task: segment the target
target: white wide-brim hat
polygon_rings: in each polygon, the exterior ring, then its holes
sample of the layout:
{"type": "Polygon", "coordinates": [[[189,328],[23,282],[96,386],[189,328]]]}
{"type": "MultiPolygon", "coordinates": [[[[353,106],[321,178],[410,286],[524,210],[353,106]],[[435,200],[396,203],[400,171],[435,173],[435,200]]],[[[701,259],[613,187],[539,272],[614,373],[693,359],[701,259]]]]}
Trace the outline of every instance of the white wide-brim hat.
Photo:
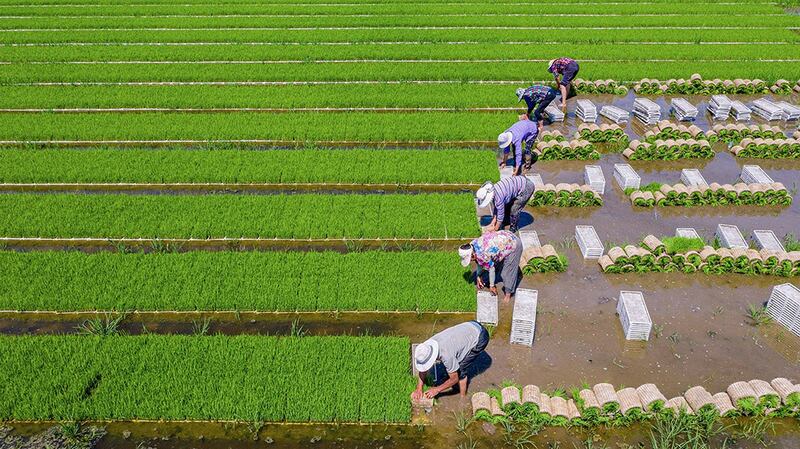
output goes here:
{"type": "Polygon", "coordinates": [[[511,145],[513,140],[513,134],[510,132],[504,132],[500,134],[499,134],[497,139],[499,148],[504,149],[511,145]]]}
{"type": "Polygon", "coordinates": [[[459,247],[458,252],[462,267],[466,267],[470,264],[472,259],[473,249],[471,244],[466,244],[459,247]]]}
{"type": "Polygon", "coordinates": [[[555,59],[553,59],[548,62],[548,67],[547,65],[548,70],[550,69],[555,61],[555,59]]]}
{"type": "Polygon", "coordinates": [[[414,357],[415,368],[420,372],[424,372],[427,371],[433,367],[439,355],[439,345],[437,341],[432,339],[428,339],[423,343],[418,345],[415,350],[414,357]]]}
{"type": "Polygon", "coordinates": [[[475,195],[476,203],[479,208],[484,208],[488,206],[493,201],[494,197],[494,186],[490,181],[486,181],[478,190],[475,195]]]}

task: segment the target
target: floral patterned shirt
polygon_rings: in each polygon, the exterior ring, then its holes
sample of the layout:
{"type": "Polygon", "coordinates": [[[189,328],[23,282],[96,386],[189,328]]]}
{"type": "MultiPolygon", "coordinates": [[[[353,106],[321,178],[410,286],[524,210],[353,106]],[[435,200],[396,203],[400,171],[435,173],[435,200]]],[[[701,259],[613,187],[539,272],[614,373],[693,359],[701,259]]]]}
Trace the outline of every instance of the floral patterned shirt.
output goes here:
{"type": "Polygon", "coordinates": [[[478,266],[487,270],[494,267],[495,263],[503,260],[516,249],[517,241],[514,234],[508,231],[500,230],[485,233],[471,242],[478,266]]]}

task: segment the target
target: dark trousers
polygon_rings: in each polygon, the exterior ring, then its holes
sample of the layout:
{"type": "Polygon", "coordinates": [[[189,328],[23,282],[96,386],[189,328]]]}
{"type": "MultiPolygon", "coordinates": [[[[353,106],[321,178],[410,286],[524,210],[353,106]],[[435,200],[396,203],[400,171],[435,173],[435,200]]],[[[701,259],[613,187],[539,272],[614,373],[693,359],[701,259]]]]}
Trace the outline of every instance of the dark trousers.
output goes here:
{"type": "Polygon", "coordinates": [[[528,105],[528,111],[529,119],[536,122],[542,120],[541,116],[545,108],[554,100],[558,93],[555,89],[551,89],[549,93],[538,103],[534,103],[533,100],[528,97],[523,97],[528,105]],[[533,115],[531,118],[531,112],[533,109],[533,115]]]}
{"type": "Polygon", "coordinates": [[[480,327],[480,333],[478,341],[476,345],[459,364],[460,366],[458,371],[459,379],[465,379],[468,375],[469,369],[479,355],[484,351],[488,344],[489,340],[489,332],[481,324],[476,321],[470,321],[480,327]]]}
{"type": "Polygon", "coordinates": [[[501,223],[501,228],[507,225],[510,225],[510,232],[517,232],[519,219],[521,212],[527,204],[535,190],[535,185],[530,179],[526,179],[526,186],[512,201],[505,205],[505,211],[503,223],[501,223]]]}
{"type": "Polygon", "coordinates": [[[564,69],[562,74],[562,78],[560,84],[564,86],[569,86],[573,79],[576,77],[579,72],[579,66],[577,62],[573,61],[567,65],[564,69]]]}

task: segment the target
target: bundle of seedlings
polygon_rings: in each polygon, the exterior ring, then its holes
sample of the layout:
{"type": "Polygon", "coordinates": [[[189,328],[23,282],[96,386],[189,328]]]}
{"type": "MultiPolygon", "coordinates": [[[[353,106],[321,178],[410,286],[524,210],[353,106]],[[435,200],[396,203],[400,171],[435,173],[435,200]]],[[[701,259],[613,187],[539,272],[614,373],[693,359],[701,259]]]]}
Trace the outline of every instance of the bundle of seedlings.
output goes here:
{"type": "Polygon", "coordinates": [[[745,205],[768,206],[784,206],[791,205],[793,198],[782,183],[777,182],[773,183],[750,183],[724,184],[712,183],[708,186],[686,186],[680,182],[674,185],[660,185],[657,190],[649,188],[655,187],[655,183],[648,185],[646,190],[642,189],[629,192],[632,204],[639,207],[670,206],[692,207],[703,206],[745,205]]]}
{"type": "Polygon", "coordinates": [[[634,89],[636,93],[643,94],[685,94],[700,95],[723,94],[745,94],[768,93],[770,88],[765,81],[757,79],[751,80],[746,79],[724,80],[719,79],[707,80],[703,80],[701,75],[697,74],[693,74],[689,79],[670,79],[665,81],[661,81],[656,79],[643,79],[634,85],[634,89]]]}
{"type": "Polygon", "coordinates": [[[716,124],[708,134],[709,141],[723,141],[729,143],[736,143],[746,138],[779,139],[783,139],[786,137],[784,132],[780,128],[766,124],[752,125],[746,125],[739,123],[735,124],[716,124]]]}
{"type": "Polygon", "coordinates": [[[576,137],[587,140],[594,143],[616,143],[627,142],[628,138],[621,126],[616,124],[603,124],[599,125],[592,123],[588,124],[583,124],[579,125],[576,137]]]}
{"type": "Polygon", "coordinates": [[[713,158],[715,154],[708,140],[680,139],[668,139],[666,140],[656,140],[653,142],[642,142],[638,140],[632,141],[627,149],[623,151],[623,155],[630,160],[674,160],[690,158],[713,158]]]}
{"type": "Polygon", "coordinates": [[[572,82],[577,94],[602,94],[625,95],[628,91],[628,87],[613,80],[601,80],[591,81],[578,78],[572,82]]]}
{"type": "Polygon", "coordinates": [[[626,426],[636,422],[642,421],[648,418],[648,415],[645,410],[635,388],[624,388],[616,392],[620,402],[620,413],[613,422],[616,425],[622,425],[626,426]]]}
{"type": "Polygon", "coordinates": [[[653,143],[657,140],[676,139],[692,139],[701,140],[706,139],[706,136],[702,129],[694,125],[685,126],[687,125],[673,123],[668,120],[663,120],[658,122],[655,129],[647,131],[644,135],[644,141],[653,143]]]}
{"type": "Polygon", "coordinates": [[[603,203],[600,195],[588,185],[561,183],[555,185],[547,183],[541,186],[535,190],[534,194],[529,201],[530,206],[584,207],[602,206],[603,203]]]}
{"type": "Polygon", "coordinates": [[[510,385],[505,387],[500,391],[503,411],[509,419],[513,420],[517,419],[523,415],[524,409],[522,405],[520,389],[515,385],[510,385]]]}
{"type": "Polygon", "coordinates": [[[609,418],[602,408],[593,390],[585,388],[574,394],[574,400],[580,413],[583,424],[590,427],[603,424],[609,421],[609,418]]]}
{"type": "Polygon", "coordinates": [[[749,138],[742,139],[740,143],[730,148],[730,150],[736,157],[751,158],[766,158],[770,159],[787,158],[800,158],[800,139],[795,137],[791,139],[749,138]]]}
{"type": "Polygon", "coordinates": [[[706,419],[712,421],[716,420],[721,415],[717,408],[716,403],[712,395],[702,386],[696,386],[691,388],[690,388],[684,393],[684,397],[696,416],[697,416],[701,419],[706,419]]]}
{"type": "Polygon", "coordinates": [[[770,92],[777,95],[789,95],[793,93],[794,84],[787,80],[783,79],[780,79],[776,81],[774,85],[769,88],[770,92]]]}
{"type": "Polygon", "coordinates": [[[520,265],[523,275],[538,273],[559,272],[564,272],[568,265],[568,259],[562,254],[558,254],[552,245],[547,244],[540,247],[529,247],[524,250],[520,261],[520,265]]]}
{"type": "Polygon", "coordinates": [[[758,415],[762,413],[763,409],[755,391],[748,382],[741,381],[730,384],[726,390],[733,404],[742,415],[749,416],[758,415]]]}
{"type": "Polygon", "coordinates": [[[563,141],[567,140],[565,136],[558,130],[546,130],[539,133],[540,142],[557,141],[563,141]]]}
{"type": "Polygon", "coordinates": [[[578,139],[567,142],[562,140],[551,140],[538,142],[533,150],[539,160],[595,160],[600,158],[600,154],[595,148],[592,143],[586,140],[578,139]]]}
{"type": "Polygon", "coordinates": [[[800,417],[800,386],[794,384],[785,378],[776,378],[769,383],[780,396],[782,406],[776,410],[773,414],[778,417],[796,416],[800,417]]]}

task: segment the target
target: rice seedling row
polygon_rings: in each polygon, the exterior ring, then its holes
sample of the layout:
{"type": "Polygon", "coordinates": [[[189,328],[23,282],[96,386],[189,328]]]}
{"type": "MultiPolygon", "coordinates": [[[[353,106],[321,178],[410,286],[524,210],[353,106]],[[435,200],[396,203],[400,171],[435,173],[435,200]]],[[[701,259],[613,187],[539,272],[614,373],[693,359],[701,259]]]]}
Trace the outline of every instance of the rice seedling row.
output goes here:
{"type": "Polygon", "coordinates": [[[786,133],[778,127],[765,124],[757,125],[731,124],[715,124],[707,135],[710,140],[722,141],[728,143],[738,143],[745,138],[764,138],[781,139],[786,137],[786,133]]]}
{"type": "Polygon", "coordinates": [[[533,206],[580,207],[591,207],[602,206],[603,202],[602,197],[588,185],[569,184],[565,183],[557,184],[545,184],[538,186],[528,203],[533,206]]]}
{"type": "Polygon", "coordinates": [[[31,149],[0,149],[0,183],[156,183],[289,184],[309,183],[326,184],[473,184],[498,179],[495,155],[489,151],[448,149],[419,151],[413,150],[354,149],[343,150],[310,148],[294,151],[265,151],[210,146],[201,150],[167,149],[126,149],[98,148],[77,150],[31,149]]]}
{"type": "Polygon", "coordinates": [[[201,252],[132,254],[108,252],[93,253],[48,251],[19,252],[3,251],[0,255],[4,268],[0,276],[0,310],[73,312],[80,311],[244,311],[263,312],[364,311],[474,311],[474,288],[463,280],[464,270],[454,262],[452,252],[393,252],[371,251],[343,253],[333,252],[201,252]]]}
{"type": "Polygon", "coordinates": [[[641,142],[637,140],[632,141],[627,149],[623,151],[623,155],[630,160],[674,160],[690,158],[714,158],[715,154],[708,140],[680,139],[669,139],[667,140],[656,140],[652,142],[641,142]]]}
{"type": "Polygon", "coordinates": [[[414,386],[408,370],[408,339],[387,337],[158,336],[143,336],[2,336],[2,381],[5,391],[0,400],[0,415],[3,420],[124,420],[147,419],[180,420],[236,420],[285,422],[406,422],[411,418],[407,391],[414,386]],[[366,384],[361,375],[365,368],[381,372],[381,376],[366,384]],[[182,398],[178,402],[167,398],[182,398]]]}
{"type": "Polygon", "coordinates": [[[724,184],[713,183],[709,185],[687,186],[681,183],[673,185],[654,183],[649,184],[644,190],[625,190],[630,196],[632,204],[639,207],[662,207],[675,206],[682,207],[751,205],[758,206],[788,206],[792,204],[793,198],[785,186],[781,183],[742,183],[724,184]]]}
{"type": "Polygon", "coordinates": [[[738,144],[731,147],[730,150],[735,156],[742,158],[786,159],[793,159],[800,158],[800,139],[795,138],[787,139],[778,139],[746,138],[741,140],[738,144]]]}
{"type": "Polygon", "coordinates": [[[726,94],[744,94],[771,93],[782,95],[788,95],[793,93],[794,83],[781,78],[772,79],[768,82],[760,79],[730,79],[723,76],[712,79],[704,79],[699,73],[695,73],[688,79],[670,79],[666,81],[645,78],[634,85],[634,91],[638,94],[676,94],[699,95],[726,94]]]}
{"type": "Polygon", "coordinates": [[[377,238],[458,238],[478,233],[472,196],[467,194],[371,195],[319,195],[309,194],[287,195],[157,195],[153,196],[56,194],[0,194],[0,235],[5,237],[86,238],[110,239],[119,238],[192,238],[197,239],[220,238],[302,239],[377,238]]]}

